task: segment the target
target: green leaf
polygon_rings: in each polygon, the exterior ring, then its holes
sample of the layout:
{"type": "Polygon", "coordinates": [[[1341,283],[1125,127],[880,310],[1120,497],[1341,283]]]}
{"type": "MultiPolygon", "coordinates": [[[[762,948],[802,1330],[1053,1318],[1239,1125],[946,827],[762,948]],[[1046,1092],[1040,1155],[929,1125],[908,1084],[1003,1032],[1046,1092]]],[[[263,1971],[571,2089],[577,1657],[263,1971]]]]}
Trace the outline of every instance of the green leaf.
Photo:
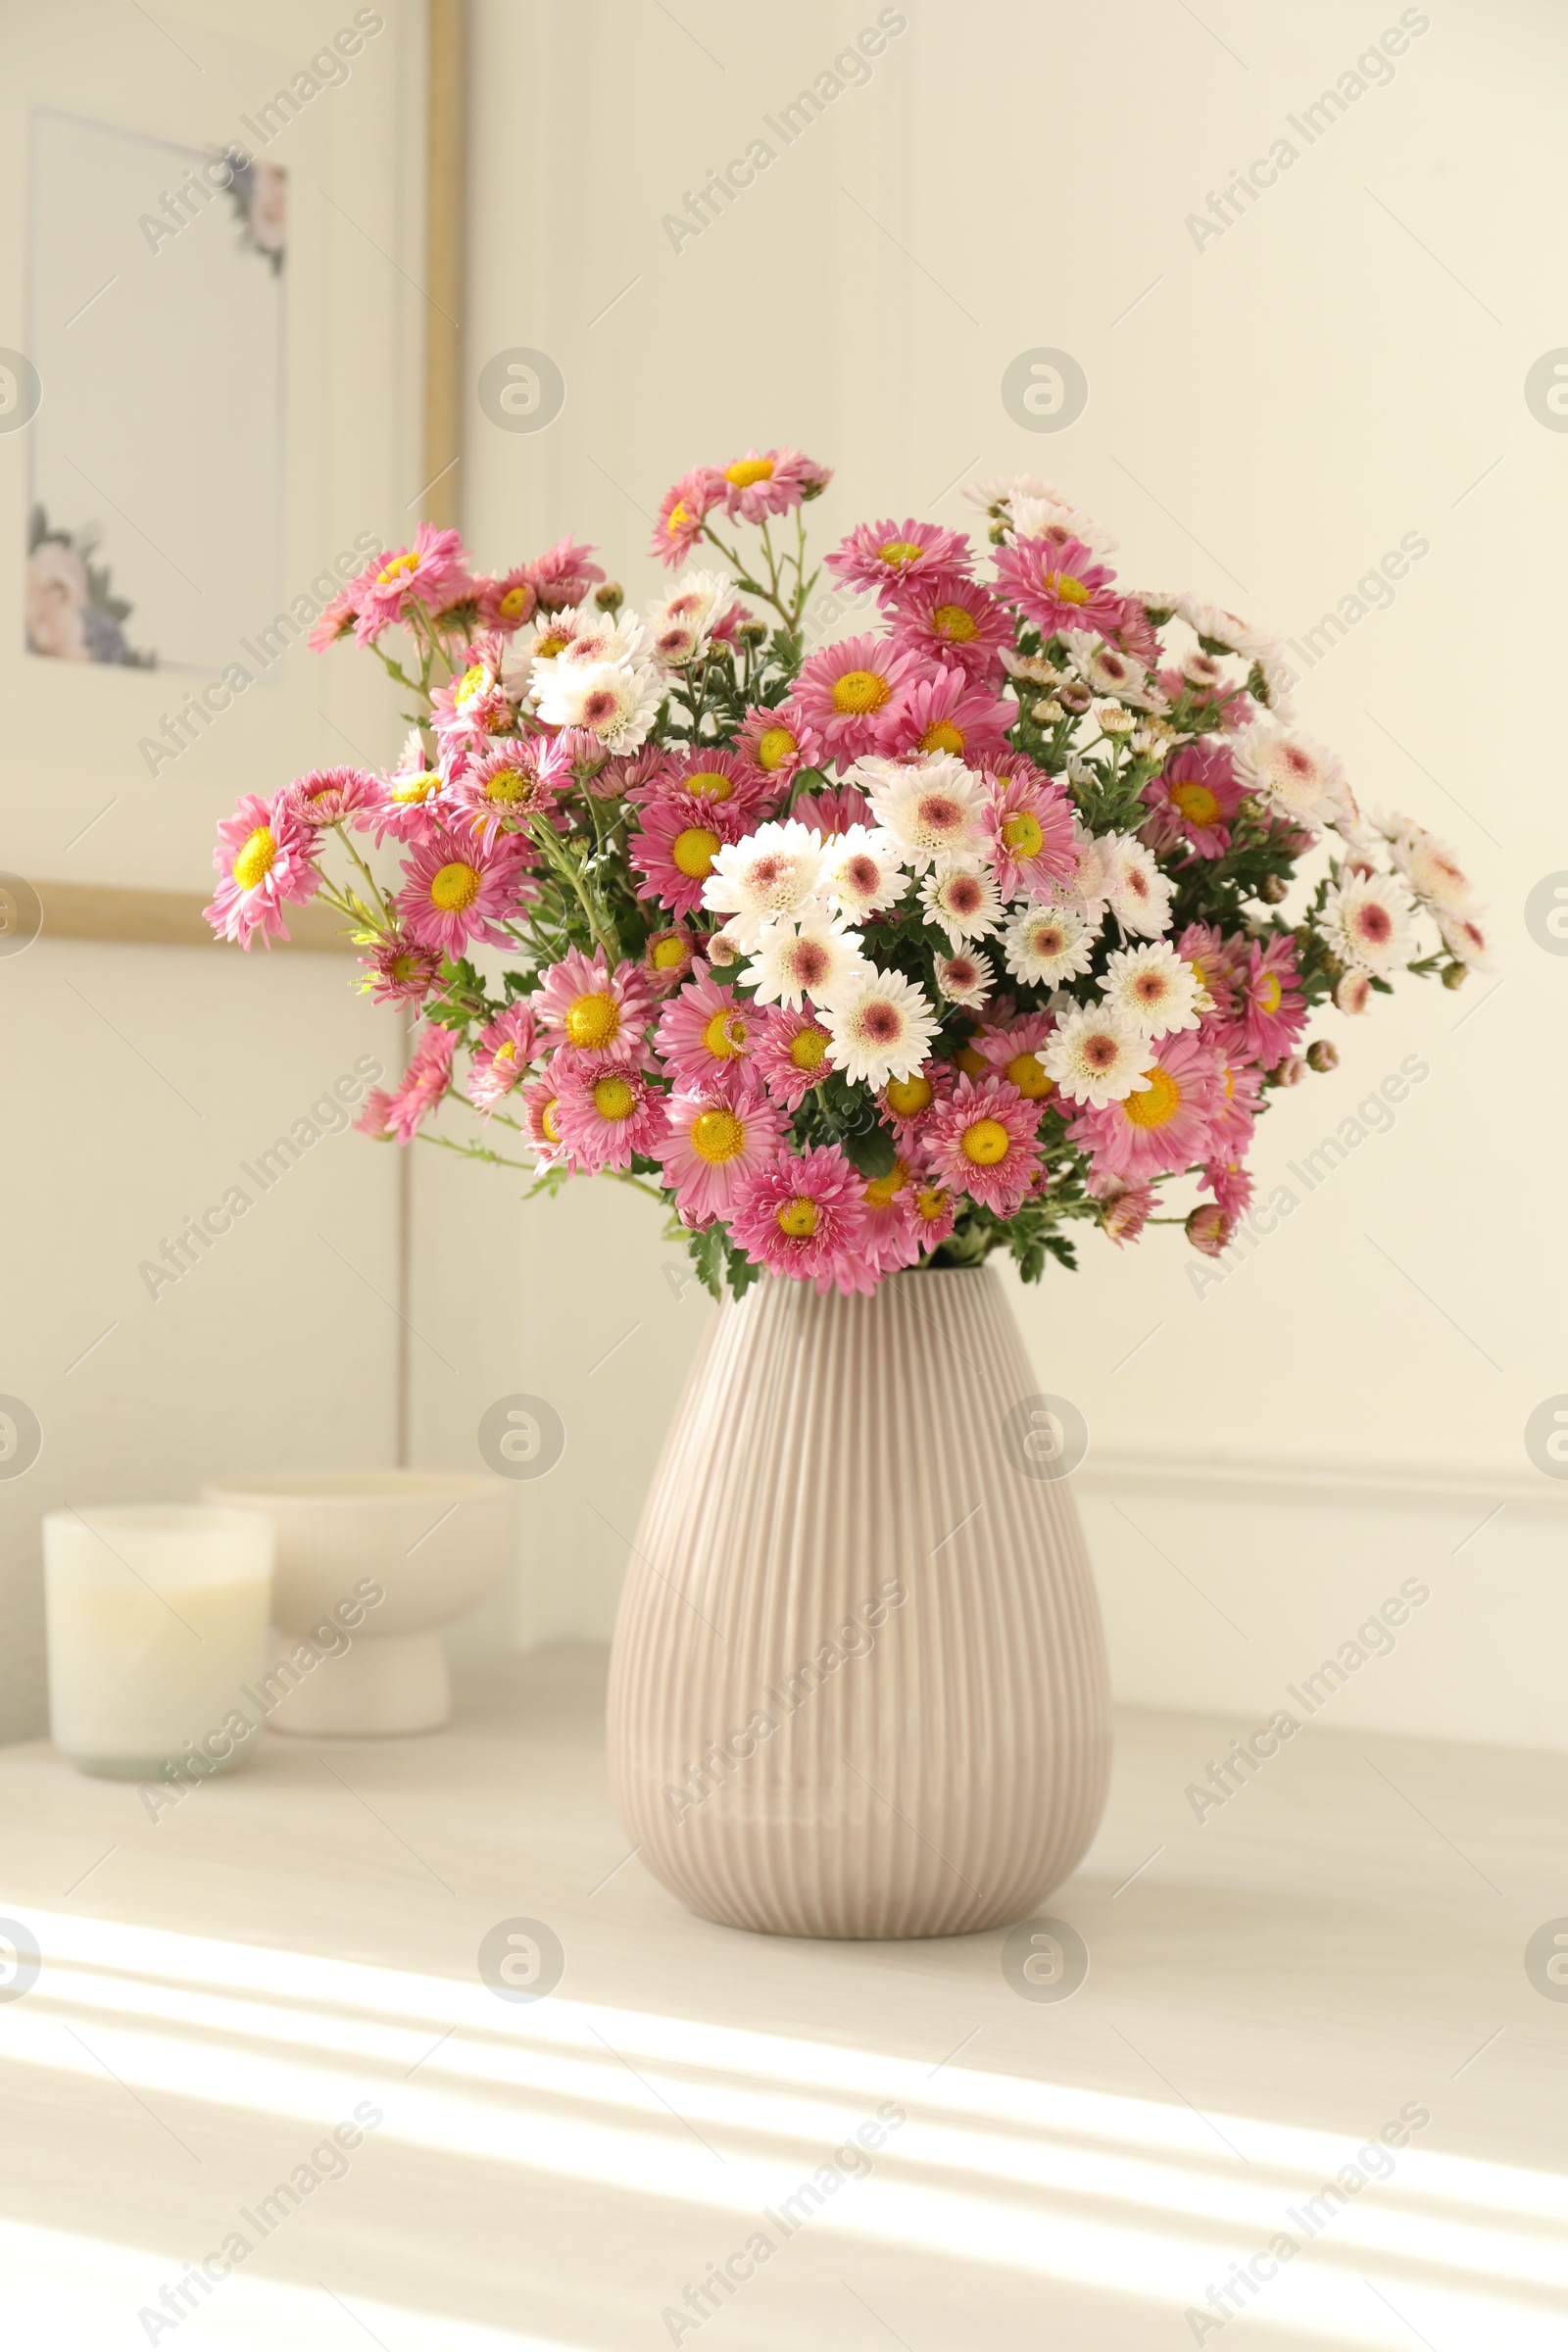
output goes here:
{"type": "Polygon", "coordinates": [[[870,1181],[891,1174],[897,1157],[895,1137],[886,1129],[878,1125],[858,1134],[847,1134],[843,1140],[843,1148],[858,1170],[870,1181]]]}

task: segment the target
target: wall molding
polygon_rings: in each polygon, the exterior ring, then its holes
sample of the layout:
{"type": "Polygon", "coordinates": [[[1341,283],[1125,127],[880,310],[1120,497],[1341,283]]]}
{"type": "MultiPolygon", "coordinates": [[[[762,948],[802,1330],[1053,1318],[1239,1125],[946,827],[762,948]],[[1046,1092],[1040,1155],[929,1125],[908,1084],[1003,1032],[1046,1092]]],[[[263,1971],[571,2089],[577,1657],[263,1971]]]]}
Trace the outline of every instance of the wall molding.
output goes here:
{"type": "MultiPolygon", "coordinates": [[[[208,902],[204,893],[117,887],[42,880],[30,883],[41,905],[40,938],[157,946],[213,947],[216,937],[202,910],[208,902]]],[[[308,905],[288,907],[290,941],[273,944],[315,954],[354,955],[354,945],[342,928],[342,918],[325,906],[308,905]]]]}
{"type": "Polygon", "coordinates": [[[1494,1471],[1480,1463],[1449,1470],[1417,1463],[1371,1464],[1332,1458],[1271,1459],[1091,1451],[1073,1480],[1086,1492],[1163,1490],[1229,1500],[1251,1498],[1294,1505],[1448,1511],[1473,1506],[1481,1517],[1500,1503],[1513,1515],[1556,1519],[1568,1511],[1568,1485],[1526,1472],[1494,1471]]]}

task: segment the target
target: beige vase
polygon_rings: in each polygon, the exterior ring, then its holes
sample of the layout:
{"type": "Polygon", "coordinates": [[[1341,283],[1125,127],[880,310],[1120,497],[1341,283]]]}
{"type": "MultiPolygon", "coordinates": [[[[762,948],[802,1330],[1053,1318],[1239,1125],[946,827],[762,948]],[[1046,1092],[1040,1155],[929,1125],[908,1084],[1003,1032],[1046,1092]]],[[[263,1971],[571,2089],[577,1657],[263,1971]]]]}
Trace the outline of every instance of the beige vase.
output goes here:
{"type": "Polygon", "coordinates": [[[716,1314],[675,1414],[638,1531],[615,1632],[609,1699],[610,1762],[620,1819],[649,1868],[696,1913],[729,1926],[801,1936],[905,1938],[974,1933],[1026,1918],[1084,1855],[1102,1813],[1109,1766],[1108,1691],[1100,1613],[1069,1486],[1056,1401],[1041,1398],[999,1276],[985,1269],[900,1273],[868,1297],[846,1298],[769,1276],[716,1314]]]}

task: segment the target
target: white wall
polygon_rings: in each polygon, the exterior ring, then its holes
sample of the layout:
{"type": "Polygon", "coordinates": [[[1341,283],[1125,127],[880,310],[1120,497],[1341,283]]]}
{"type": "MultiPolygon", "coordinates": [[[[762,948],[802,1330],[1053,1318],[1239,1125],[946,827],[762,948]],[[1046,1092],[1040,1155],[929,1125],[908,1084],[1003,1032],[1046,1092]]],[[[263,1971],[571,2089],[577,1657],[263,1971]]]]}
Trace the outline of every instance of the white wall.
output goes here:
{"type": "MultiPolygon", "coordinates": [[[[38,1517],[63,1502],[192,1496],[206,1473],[242,1464],[392,1459],[396,1427],[397,1173],[391,1152],[339,1134],[319,1142],[175,1288],[151,1298],[136,1270],[188,1212],[199,1212],[364,1054],[396,1066],[401,1029],[350,994],[354,963],[336,956],[76,944],[45,938],[0,960],[0,1392],[24,1397],[44,1426],[42,1457],[23,1478],[0,1478],[0,1739],[37,1730],[42,1720],[38,1517]]],[[[136,747],[189,680],[24,658],[21,608],[27,435],[0,433],[0,507],[10,558],[0,565],[0,867],[45,881],[208,889],[214,823],[243,790],[269,793],[304,767],[394,746],[397,722],[361,667],[290,646],[272,674],[154,780],[136,747]]],[[[407,536],[419,487],[417,352],[423,302],[403,273],[418,252],[422,11],[393,5],[344,86],[324,92],[269,151],[289,169],[295,200],[287,286],[290,369],[285,575],[293,593],[362,528],[407,536]]],[[[237,119],[289,80],[353,10],[322,14],[299,0],[240,9],[206,0],[150,13],[66,0],[7,26],[0,160],[0,345],[24,345],[26,114],[35,101],[197,144],[242,135],[237,119]]],[[[121,283],[103,299],[134,301],[141,269],[180,270],[179,243],[152,252],[127,220],[121,283]]],[[[225,353],[215,336],[199,428],[223,447],[225,353]]]]}
{"type": "MultiPolygon", "coordinates": [[[[1130,581],[1193,586],[1297,637],[1409,531],[1431,542],[1391,608],[1360,620],[1298,688],[1303,723],[1343,749],[1363,802],[1404,808],[1452,839],[1494,906],[1502,979],[1452,994],[1413,983],[1369,1020],[1323,1019],[1343,1064],[1276,1104],[1254,1154],[1264,1188],[1290,1182],[1301,1205],[1231,1279],[1197,1296],[1192,1254],[1168,1232],[1124,1254],[1091,1241],[1076,1280],[1054,1273],[1018,1302],[1043,1382],[1081,1403],[1102,1459],[1307,1465],[1338,1494],[1355,1468],[1526,1482],[1548,1513],[1555,1493],[1525,1461],[1523,1421],[1568,1379],[1561,1344],[1564,1260],[1551,1204],[1565,1131],[1556,1049],[1568,970],[1526,936],[1521,906],[1536,880],[1567,864],[1550,715],[1562,595],[1546,518],[1568,448],[1526,410],[1525,371],[1560,339],[1564,227],[1555,166],[1568,24],[1543,0],[1434,8],[1386,87],[1371,88],[1313,145],[1288,127],[1400,14],[1336,0],[1305,13],[1215,0],[1199,14],[1148,0],[1104,14],[1002,0],[964,12],[914,3],[865,87],[847,90],[703,236],[673,251],[661,217],[763,128],[877,11],[809,0],[784,15],[703,0],[606,19],[477,1],[467,379],[508,345],[544,347],[566,374],[565,410],[538,436],[502,433],[469,406],[465,496],[471,539],[487,563],[530,554],[569,527],[600,542],[636,598],[655,587],[647,525],[663,486],[690,463],[790,439],[841,468],[812,521],[822,549],[860,515],[913,513],[959,521],[958,477],[1019,466],[1059,478],[1119,533],[1130,581]],[[1072,351],[1091,382],[1088,412],[1058,438],[1019,428],[998,397],[1005,364],[1038,344],[1072,351]],[[1409,1054],[1431,1066],[1397,1117],[1313,1193],[1285,1172],[1409,1054]],[[1302,152],[1252,211],[1198,250],[1186,216],[1283,134],[1302,152]]],[[[525,1365],[579,1414],[564,1466],[530,1497],[535,1539],[514,1616],[522,1629],[603,1628],[622,1547],[590,1514],[611,1481],[623,1534],[705,1305],[662,1292],[653,1210],[614,1198],[514,1207],[457,1167],[420,1173],[425,1295],[450,1288],[475,1232],[503,1252],[504,1328],[485,1342],[480,1391],[525,1365]],[[639,1316],[643,1327],[588,1389],[585,1363],[639,1316]]],[[[1193,1574],[1218,1556],[1282,1656],[1322,1637],[1292,1614],[1319,1572],[1297,1541],[1299,1492],[1283,1480],[1261,1500],[1210,1481],[1181,1536],[1193,1574]]],[[[1545,1688],[1510,1714],[1554,1540],[1549,1517],[1459,1695],[1422,1685],[1390,1722],[1568,1740],[1566,1703],[1545,1688]]],[[[1124,1691],[1169,1703],[1215,1704],[1204,1625],[1160,1614],[1159,1662],[1136,1626],[1152,1571],[1093,1506],[1124,1691]]],[[[1369,1566],[1417,1538],[1398,1511],[1358,1525],[1369,1566]]],[[[1224,1702],[1254,1706],[1278,1679],[1272,1650],[1224,1702]]],[[[444,1447],[461,1434],[431,1403],[422,1427],[444,1447]]]]}

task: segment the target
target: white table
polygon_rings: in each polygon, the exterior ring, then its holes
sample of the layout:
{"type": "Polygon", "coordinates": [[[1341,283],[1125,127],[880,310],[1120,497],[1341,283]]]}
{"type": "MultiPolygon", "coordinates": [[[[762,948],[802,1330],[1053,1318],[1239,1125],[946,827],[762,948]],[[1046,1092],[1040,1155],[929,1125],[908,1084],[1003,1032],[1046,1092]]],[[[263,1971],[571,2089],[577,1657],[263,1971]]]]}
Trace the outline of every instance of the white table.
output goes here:
{"type": "Polygon", "coordinates": [[[1235,1731],[1191,1715],[1124,1718],[1112,1800],[1093,1855],[1049,1906],[1089,1942],[1089,1982],[1066,2003],[1026,2001],[1002,1974],[1002,1936],[920,1945],[815,1945],[751,1937],[691,1919],[627,1852],[608,1800],[600,1722],[603,1653],[576,1647],[498,1662],[465,1681],[455,1727],[428,1739],[307,1747],[270,1737],[259,1764],[149,1821],[133,1788],[77,1778],[43,1743],[0,1750],[0,1911],[37,1930],[45,1964],[26,1994],[0,2004],[0,2300],[7,2352],[88,2352],[144,2342],[284,2352],[634,2352],[662,2345],[960,2352],[985,2345],[1151,2352],[1191,2343],[1538,2352],[1568,2343],[1568,2008],[1526,1981],[1526,1938],[1568,1905],[1568,1760],[1309,1730],[1200,1827],[1183,1793],[1235,1731]],[[546,1923],[566,1955],[560,1988],[531,2006],[501,2001],[478,1979],[485,1932],[517,1917],[546,1923]],[[1323,2201],[1315,2237],[1289,2219],[1407,2106],[1429,2112],[1382,2183],[1323,2201]],[[1248,2260],[1263,2275],[1224,2331],[1182,2316],[1248,2260]],[[817,2172],[880,2108],[898,2115],[862,2178],[817,2172]],[[235,2231],[251,2249],[228,2270],[178,2282],[235,2231]],[[342,2155],[327,2143],[362,2102],[384,2119],[342,2155]],[[1303,2250],[1269,2276],[1280,2230],[1303,2250]]]}

